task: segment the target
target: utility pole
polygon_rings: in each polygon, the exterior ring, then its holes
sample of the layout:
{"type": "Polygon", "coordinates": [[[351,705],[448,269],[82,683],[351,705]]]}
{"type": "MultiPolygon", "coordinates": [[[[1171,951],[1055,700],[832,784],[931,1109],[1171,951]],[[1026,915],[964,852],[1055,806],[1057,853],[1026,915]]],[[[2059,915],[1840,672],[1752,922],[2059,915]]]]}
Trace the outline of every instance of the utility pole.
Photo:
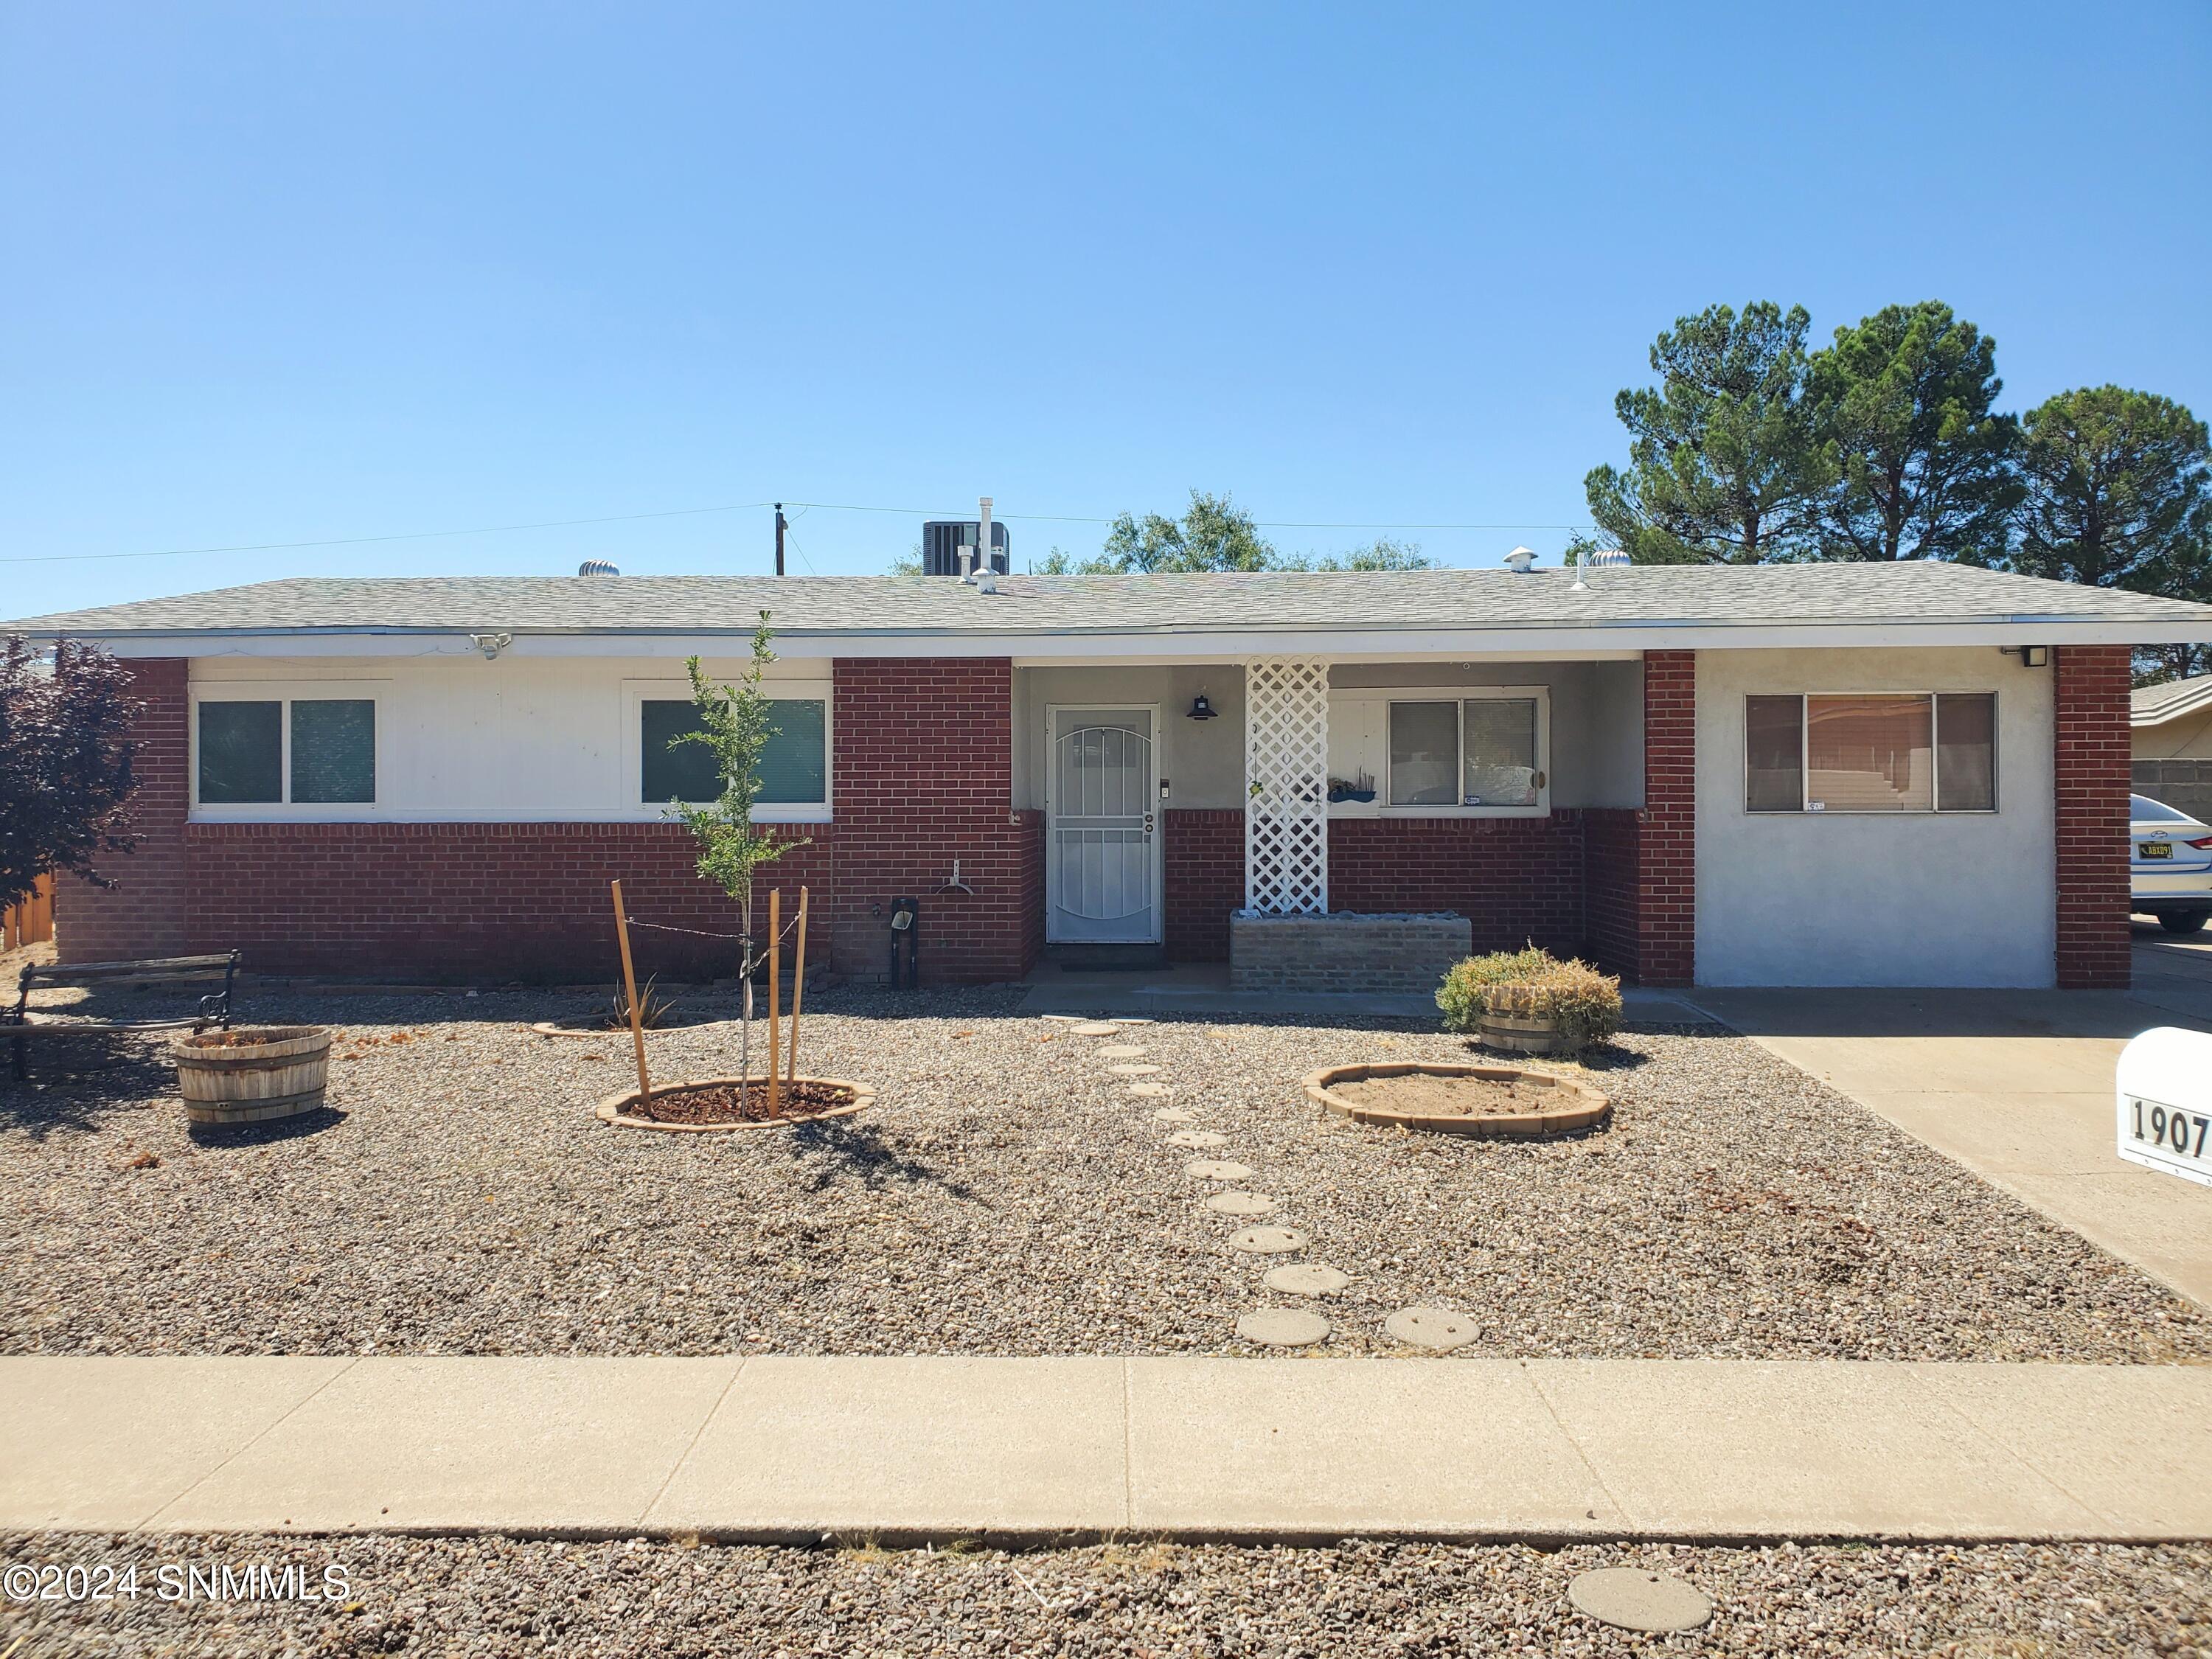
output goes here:
{"type": "Polygon", "coordinates": [[[785,536],[787,523],[781,502],[775,502],[775,574],[780,577],[785,574],[785,536]]]}

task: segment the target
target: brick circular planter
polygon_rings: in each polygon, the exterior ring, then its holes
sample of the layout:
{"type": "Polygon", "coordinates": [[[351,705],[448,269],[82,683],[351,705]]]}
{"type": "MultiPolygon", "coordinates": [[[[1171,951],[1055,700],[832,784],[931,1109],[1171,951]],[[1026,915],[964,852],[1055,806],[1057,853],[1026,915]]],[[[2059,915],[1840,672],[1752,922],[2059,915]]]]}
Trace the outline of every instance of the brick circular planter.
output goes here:
{"type": "Polygon", "coordinates": [[[1510,1065],[1443,1062],[1379,1062],[1322,1068],[1304,1079],[1304,1091],[1311,1101],[1355,1121],[1486,1139],[1534,1139],[1575,1133],[1603,1125],[1610,1116],[1608,1097],[1577,1080],[1552,1073],[1510,1065]],[[1505,1085],[1522,1083],[1558,1092],[1558,1106],[1536,1110],[1486,1115],[1419,1112],[1356,1101],[1334,1092],[1339,1085],[1413,1075],[1476,1079],[1505,1085]]]}
{"type": "MultiPolygon", "coordinates": [[[[607,1097],[594,1111],[599,1121],[615,1127],[684,1133],[716,1133],[745,1129],[783,1127],[854,1115],[872,1104],[875,1095],[872,1085],[847,1079],[800,1075],[796,1081],[848,1091],[853,1097],[844,1104],[801,1116],[698,1124],[660,1121],[632,1115],[629,1109],[638,1103],[639,1092],[634,1090],[607,1097]]],[[[666,1096],[708,1088],[736,1088],[749,1081],[750,1087],[763,1088],[767,1079],[757,1077],[749,1080],[726,1077],[690,1080],[654,1088],[655,1096],[666,1096]]]]}
{"type": "MultiPolygon", "coordinates": [[[[529,1030],[540,1036],[610,1041],[627,1041],[632,1034],[628,1025],[579,1026],[556,1021],[540,1021],[532,1023],[529,1030]]],[[[740,1024],[733,1018],[644,1027],[647,1037],[710,1030],[740,1024]]]]}
{"type": "Polygon", "coordinates": [[[173,1038],[169,1046],[177,1066],[179,1088],[191,1121],[211,1125],[236,1125],[267,1121],[313,1111],[324,1105],[331,1036],[329,1029],[319,1026],[267,1026],[207,1031],[173,1038]]]}

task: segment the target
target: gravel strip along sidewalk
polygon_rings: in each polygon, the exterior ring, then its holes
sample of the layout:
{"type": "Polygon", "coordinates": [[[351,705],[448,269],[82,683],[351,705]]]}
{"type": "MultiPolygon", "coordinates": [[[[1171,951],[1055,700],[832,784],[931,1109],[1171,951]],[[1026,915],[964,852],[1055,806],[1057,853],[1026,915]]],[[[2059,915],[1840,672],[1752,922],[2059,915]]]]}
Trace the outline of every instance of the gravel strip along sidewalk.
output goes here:
{"type": "Polygon", "coordinates": [[[174,1650],[239,1656],[384,1653],[705,1655],[1063,1655],[1133,1659],[1527,1653],[1605,1659],[1612,1656],[1707,1651],[1785,1656],[1950,1654],[2015,1659],[2212,1653],[2212,1549],[2067,1546],[1714,1548],[1587,1546],[1559,1551],[1357,1543],[1321,1550],[1131,1544],[1034,1553],[767,1548],[635,1540],[571,1544],[502,1539],[41,1536],[0,1539],[5,1560],[139,1567],[140,1599],[91,1604],[0,1602],[0,1644],[27,1634],[27,1653],[115,1656],[174,1650]],[[1648,1638],[1600,1625],[1570,1607],[1566,1585],[1579,1571],[1631,1565],[1686,1578],[1714,1600],[1712,1622],[1688,1635],[1648,1638]],[[161,1563],[300,1565],[318,1583],[325,1566],[343,1565],[351,1601],[340,1604],[161,1602],[151,1591],[161,1563]]]}
{"type": "MultiPolygon", "coordinates": [[[[0,1080],[0,1344],[10,1352],[1260,1352],[1236,1338],[1237,1316],[1271,1300],[1263,1276],[1287,1261],[1327,1261],[1352,1278],[1325,1305],[1334,1333],[1316,1352],[1403,1352],[1382,1322],[1411,1306],[1466,1314],[1479,1329],[1457,1354],[2151,1361],[2212,1357],[2212,1320],[1746,1040],[1701,1027],[1631,1030],[1590,1071],[1617,1106],[1608,1133],[1541,1145],[1478,1141],[1354,1126],[1304,1101],[1297,1079],[1331,1060],[1461,1057],[1462,1041],[1425,1030],[1158,1020],[1133,1035],[1200,1125],[1229,1138],[1218,1152],[1169,1146],[1155,1112],[1061,1024],[1015,1013],[1017,992],[810,996],[802,1069],[875,1083],[877,1103],[854,1119],[708,1137],[609,1130],[591,1109],[633,1080],[625,1046],[535,1036],[525,1022],[591,1006],[522,995],[257,999],[253,1018],[337,1027],[329,1111],[267,1127],[188,1133],[161,1051],[146,1042],[48,1044],[31,1086],[0,1080]],[[1243,1162],[1277,1205],[1266,1224],[1311,1235],[1304,1255],[1248,1255],[1229,1243],[1245,1221],[1202,1207],[1209,1185],[1183,1173],[1195,1155],[1243,1162]]],[[[727,1073],[737,1035],[724,1028],[649,1037],[655,1073],[670,1082],[727,1073]]]]}

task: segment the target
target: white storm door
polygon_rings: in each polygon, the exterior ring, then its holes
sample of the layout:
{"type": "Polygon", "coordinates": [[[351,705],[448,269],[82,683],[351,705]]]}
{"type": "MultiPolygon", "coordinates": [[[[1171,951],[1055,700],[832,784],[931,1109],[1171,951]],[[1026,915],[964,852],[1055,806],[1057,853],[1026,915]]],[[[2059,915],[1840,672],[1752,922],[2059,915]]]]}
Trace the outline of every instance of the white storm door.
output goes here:
{"type": "Polygon", "coordinates": [[[1162,939],[1155,714],[1151,708],[1055,708],[1048,711],[1048,941],[1058,942],[1155,944],[1162,939]]]}

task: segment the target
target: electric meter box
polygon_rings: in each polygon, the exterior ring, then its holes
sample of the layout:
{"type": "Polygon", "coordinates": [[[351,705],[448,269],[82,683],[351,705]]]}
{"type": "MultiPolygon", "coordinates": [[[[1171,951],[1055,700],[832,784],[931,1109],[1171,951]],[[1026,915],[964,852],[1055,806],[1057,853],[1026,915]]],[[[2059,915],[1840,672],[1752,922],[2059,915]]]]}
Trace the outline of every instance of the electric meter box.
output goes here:
{"type": "Polygon", "coordinates": [[[2121,1054],[2117,1070],[2117,1144],[2119,1158],[2212,1188],[2212,1035],[2174,1028],[2154,1028],[2130,1042],[2121,1054]]]}

